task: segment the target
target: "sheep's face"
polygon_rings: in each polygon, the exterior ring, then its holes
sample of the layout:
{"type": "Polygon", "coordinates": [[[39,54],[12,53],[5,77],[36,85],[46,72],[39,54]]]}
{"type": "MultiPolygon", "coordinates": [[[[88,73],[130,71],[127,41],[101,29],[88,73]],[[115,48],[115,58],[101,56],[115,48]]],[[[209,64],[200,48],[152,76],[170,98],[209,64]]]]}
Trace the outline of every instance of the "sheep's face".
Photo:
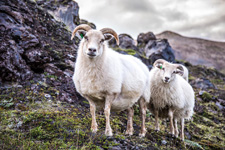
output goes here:
{"type": "Polygon", "coordinates": [[[78,32],[80,38],[84,38],[81,41],[82,50],[83,54],[92,59],[102,55],[104,53],[105,41],[109,41],[113,36],[116,40],[117,45],[119,45],[119,39],[117,33],[113,30],[109,28],[104,28],[99,31],[95,30],[93,30],[90,26],[85,24],[81,24],[74,29],[72,33],[71,40],[72,40],[77,32],[78,32]]]}
{"type": "Polygon", "coordinates": [[[159,69],[160,69],[159,75],[162,80],[162,82],[166,83],[170,83],[172,81],[176,78],[176,74],[180,74],[182,77],[183,73],[183,67],[181,65],[173,64],[166,62],[165,60],[161,61],[159,59],[159,61],[154,63],[154,66],[158,68],[159,69]]]}
{"type": "Polygon", "coordinates": [[[92,59],[102,55],[104,48],[104,44],[105,40],[109,40],[109,37],[104,36],[102,33],[102,32],[95,30],[89,30],[91,31],[87,32],[83,38],[83,53],[88,57],[92,59]]]}

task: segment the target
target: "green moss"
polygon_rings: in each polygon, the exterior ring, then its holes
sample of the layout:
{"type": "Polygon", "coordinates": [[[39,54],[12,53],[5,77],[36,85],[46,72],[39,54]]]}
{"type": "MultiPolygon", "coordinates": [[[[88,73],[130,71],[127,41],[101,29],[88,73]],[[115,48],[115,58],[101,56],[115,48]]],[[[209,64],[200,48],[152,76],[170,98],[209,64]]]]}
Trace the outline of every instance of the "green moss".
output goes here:
{"type": "Polygon", "coordinates": [[[223,83],[223,80],[219,79],[213,79],[210,81],[214,84],[218,84],[223,83]]]}
{"type": "Polygon", "coordinates": [[[214,97],[209,93],[204,91],[201,96],[203,100],[210,100],[214,97]]]}
{"type": "Polygon", "coordinates": [[[185,140],[185,143],[189,145],[198,149],[205,149],[200,145],[199,144],[199,143],[192,141],[189,140],[185,140]]]}
{"type": "Polygon", "coordinates": [[[189,80],[194,80],[197,79],[193,76],[189,75],[189,80]]]}
{"type": "Polygon", "coordinates": [[[112,48],[116,51],[123,51],[130,55],[135,55],[137,52],[135,50],[131,49],[127,49],[117,48],[112,48]]]}

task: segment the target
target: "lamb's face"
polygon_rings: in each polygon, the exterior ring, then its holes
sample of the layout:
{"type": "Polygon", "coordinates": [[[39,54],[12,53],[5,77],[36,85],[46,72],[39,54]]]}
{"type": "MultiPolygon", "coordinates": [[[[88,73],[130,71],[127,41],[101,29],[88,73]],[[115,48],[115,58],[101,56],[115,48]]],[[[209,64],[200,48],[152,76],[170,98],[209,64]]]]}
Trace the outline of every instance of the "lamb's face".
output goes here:
{"type": "Polygon", "coordinates": [[[170,65],[166,63],[164,64],[159,68],[160,70],[160,72],[161,78],[164,83],[168,83],[174,80],[175,77],[177,73],[177,67],[172,65],[170,65]]]}
{"type": "Polygon", "coordinates": [[[90,31],[86,33],[83,39],[84,40],[83,43],[83,53],[88,57],[92,59],[102,55],[104,48],[104,44],[105,38],[103,34],[102,33],[102,32],[95,30],[90,30],[90,31]]]}
{"type": "Polygon", "coordinates": [[[156,68],[160,69],[159,72],[159,74],[158,74],[162,80],[162,82],[166,83],[170,83],[172,81],[176,78],[176,74],[180,74],[182,77],[183,73],[183,67],[180,65],[176,64],[172,64],[164,60],[160,59],[158,60],[154,63],[154,67],[158,67],[156,68]]]}

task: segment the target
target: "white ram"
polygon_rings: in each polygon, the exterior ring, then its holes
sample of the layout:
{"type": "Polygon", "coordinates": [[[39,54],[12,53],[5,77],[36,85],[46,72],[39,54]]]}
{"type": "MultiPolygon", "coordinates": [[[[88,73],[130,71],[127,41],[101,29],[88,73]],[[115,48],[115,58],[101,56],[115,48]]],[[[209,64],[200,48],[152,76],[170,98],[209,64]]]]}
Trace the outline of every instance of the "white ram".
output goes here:
{"type": "Polygon", "coordinates": [[[139,99],[142,116],[142,125],[141,129],[140,136],[144,136],[146,132],[145,126],[146,108],[146,103],[149,102],[150,97],[149,72],[147,67],[138,59],[132,56],[119,54],[108,47],[107,42],[113,36],[119,45],[118,35],[112,29],[106,28],[101,29],[100,31],[92,29],[87,25],[79,25],[73,31],[71,39],[74,37],[76,32],[80,34],[85,37],[81,41],[79,46],[77,58],[75,66],[75,72],[73,76],[73,80],[75,84],[76,89],[81,95],[87,99],[90,105],[90,110],[92,117],[91,131],[97,132],[97,126],[95,114],[96,108],[103,108],[104,110],[106,121],[106,125],[105,134],[108,136],[112,136],[112,130],[110,124],[110,111],[112,110],[117,111],[128,110],[128,117],[126,134],[133,135],[133,114],[134,112],[132,107],[139,99]]]}

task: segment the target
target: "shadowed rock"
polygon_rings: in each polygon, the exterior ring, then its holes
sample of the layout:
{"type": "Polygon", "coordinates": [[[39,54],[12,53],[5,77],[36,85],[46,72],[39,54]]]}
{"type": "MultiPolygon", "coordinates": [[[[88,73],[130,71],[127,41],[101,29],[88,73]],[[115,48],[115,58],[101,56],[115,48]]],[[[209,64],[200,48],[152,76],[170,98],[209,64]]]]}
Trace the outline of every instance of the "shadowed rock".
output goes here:
{"type": "Polygon", "coordinates": [[[78,15],[79,10],[79,6],[78,5],[75,1],[71,0],[47,0],[49,1],[43,0],[37,0],[37,4],[42,7],[50,13],[56,20],[64,23],[71,32],[76,26],[80,24],[79,13],[78,15]]]}
{"type": "Polygon", "coordinates": [[[171,47],[170,45],[166,39],[158,40],[157,40],[155,36],[152,32],[147,32],[149,33],[142,33],[138,35],[137,43],[139,50],[139,52],[146,56],[147,59],[141,60],[148,66],[149,66],[153,64],[157,59],[164,59],[170,62],[175,62],[175,58],[174,51],[171,47]]]}

